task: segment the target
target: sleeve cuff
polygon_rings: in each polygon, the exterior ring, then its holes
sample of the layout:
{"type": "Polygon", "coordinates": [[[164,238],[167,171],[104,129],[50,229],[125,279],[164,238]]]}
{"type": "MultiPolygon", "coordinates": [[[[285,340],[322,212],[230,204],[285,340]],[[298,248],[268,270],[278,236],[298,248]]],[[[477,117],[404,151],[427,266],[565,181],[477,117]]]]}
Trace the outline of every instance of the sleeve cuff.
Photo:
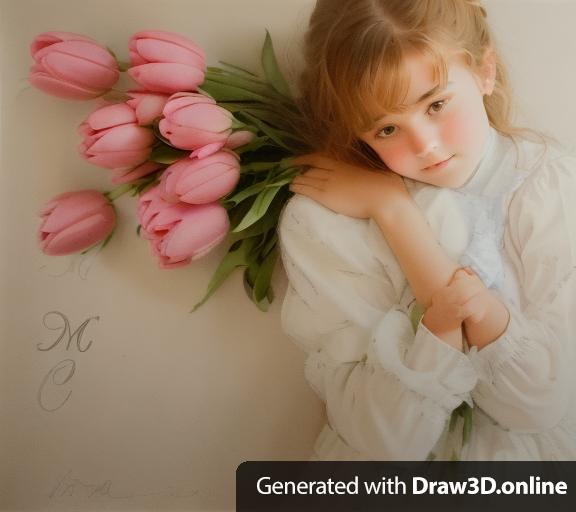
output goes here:
{"type": "Polygon", "coordinates": [[[525,338],[521,344],[519,340],[523,338],[522,333],[522,325],[519,320],[522,314],[514,304],[506,304],[509,310],[510,316],[509,322],[505,330],[498,338],[487,345],[480,350],[475,346],[470,348],[468,356],[478,375],[481,380],[489,382],[493,382],[496,375],[500,370],[503,365],[520,356],[525,352],[533,347],[525,338]]]}
{"type": "Polygon", "coordinates": [[[368,353],[368,361],[374,362],[397,376],[407,388],[444,406],[447,410],[452,410],[465,401],[471,404],[470,392],[475,386],[477,379],[475,370],[468,357],[433,335],[420,321],[415,336],[410,320],[404,312],[397,310],[391,310],[384,317],[374,330],[368,353]],[[397,339],[396,343],[390,342],[397,339]]]}

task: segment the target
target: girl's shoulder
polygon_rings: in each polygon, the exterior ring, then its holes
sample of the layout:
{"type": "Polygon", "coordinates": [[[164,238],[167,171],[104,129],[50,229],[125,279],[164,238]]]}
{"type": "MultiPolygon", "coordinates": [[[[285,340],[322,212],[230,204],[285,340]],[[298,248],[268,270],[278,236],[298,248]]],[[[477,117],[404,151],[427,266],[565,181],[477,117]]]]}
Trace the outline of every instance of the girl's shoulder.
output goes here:
{"type": "Polygon", "coordinates": [[[329,239],[331,234],[341,236],[346,233],[351,236],[355,233],[362,235],[367,229],[367,220],[350,217],[335,212],[308,197],[301,194],[294,194],[283,207],[279,217],[278,228],[280,235],[287,230],[301,232],[314,239],[329,239]]]}
{"type": "Polygon", "coordinates": [[[576,148],[570,148],[556,141],[537,142],[528,140],[524,140],[519,143],[517,148],[518,160],[517,168],[526,174],[526,178],[518,190],[516,196],[530,194],[538,196],[544,199],[548,196],[557,196],[564,193],[573,193],[576,186],[576,148]]]}
{"type": "MultiPolygon", "coordinates": [[[[557,261],[564,257],[564,265],[557,265],[562,268],[570,267],[576,264],[576,152],[559,144],[551,144],[546,149],[545,154],[539,156],[537,165],[533,165],[527,177],[516,191],[508,208],[509,224],[513,239],[525,256],[532,251],[540,262],[557,261]]],[[[535,155],[534,147],[529,147],[535,155]]]]}

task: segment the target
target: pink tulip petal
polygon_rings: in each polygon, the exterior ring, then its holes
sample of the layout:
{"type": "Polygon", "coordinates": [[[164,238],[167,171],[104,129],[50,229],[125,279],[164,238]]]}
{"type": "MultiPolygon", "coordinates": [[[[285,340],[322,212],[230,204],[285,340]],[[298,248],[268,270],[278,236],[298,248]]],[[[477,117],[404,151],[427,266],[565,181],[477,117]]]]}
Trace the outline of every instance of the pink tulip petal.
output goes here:
{"type": "Polygon", "coordinates": [[[91,62],[84,58],[52,51],[45,56],[42,60],[42,64],[49,74],[64,81],[78,85],[104,91],[109,89],[115,84],[119,77],[118,70],[109,68],[97,63],[91,62]]]}
{"type": "Polygon", "coordinates": [[[89,115],[86,121],[91,128],[95,130],[100,130],[130,123],[136,123],[137,119],[136,115],[131,107],[123,102],[118,104],[113,104],[98,108],[89,115]]]}
{"type": "Polygon", "coordinates": [[[135,181],[156,171],[163,168],[164,165],[149,161],[132,169],[127,170],[121,169],[116,169],[112,171],[111,181],[115,184],[122,184],[135,181]]]}
{"type": "Polygon", "coordinates": [[[170,229],[173,225],[181,220],[188,212],[191,206],[183,203],[169,203],[162,201],[159,206],[160,206],[159,210],[152,220],[151,219],[147,226],[147,231],[154,232],[162,231],[170,229]]]}
{"type": "Polygon", "coordinates": [[[123,124],[104,131],[103,136],[92,145],[89,151],[90,154],[96,154],[100,152],[119,151],[129,151],[138,150],[151,147],[154,142],[155,138],[152,130],[135,124],[123,124]]]}
{"type": "Polygon", "coordinates": [[[203,94],[190,92],[179,92],[171,95],[163,111],[164,116],[169,116],[176,111],[187,106],[199,104],[216,104],[215,100],[212,98],[203,94]]]}
{"type": "Polygon", "coordinates": [[[115,151],[103,152],[96,155],[87,155],[87,161],[93,165],[110,169],[129,168],[140,165],[148,159],[150,155],[150,149],[143,149],[145,150],[125,151],[115,151]]]}
{"type": "Polygon", "coordinates": [[[41,230],[45,232],[56,232],[62,230],[85,217],[93,214],[108,205],[107,199],[100,193],[94,190],[82,190],[63,193],[55,197],[41,210],[40,215],[45,217],[41,230]]]}
{"type": "Polygon", "coordinates": [[[127,72],[135,81],[150,91],[169,93],[180,91],[196,90],[203,81],[205,76],[203,72],[195,68],[186,65],[175,63],[150,63],[129,68],[127,72]]]}
{"type": "Polygon", "coordinates": [[[91,246],[100,241],[110,234],[115,224],[115,214],[112,208],[108,210],[102,210],[97,213],[65,228],[61,231],[54,233],[43,242],[43,252],[49,255],[63,255],[75,253],[91,246]]]}
{"type": "Polygon", "coordinates": [[[229,220],[225,209],[217,203],[212,203],[205,205],[190,205],[190,211],[165,239],[166,243],[165,254],[169,256],[172,260],[176,260],[191,256],[194,261],[211,250],[225,238],[229,229],[229,220]]]}
{"type": "Polygon", "coordinates": [[[149,93],[145,94],[141,93],[129,92],[132,99],[127,101],[127,103],[135,112],[139,124],[144,126],[151,125],[154,119],[161,117],[163,109],[168,99],[167,95],[149,93]]]}
{"type": "Polygon", "coordinates": [[[168,139],[173,146],[183,149],[194,150],[213,143],[217,143],[224,144],[228,136],[228,132],[218,133],[213,133],[193,128],[184,127],[170,124],[167,119],[162,119],[159,124],[159,128],[162,135],[168,139]]]}
{"type": "Polygon", "coordinates": [[[48,55],[55,52],[74,57],[79,57],[94,64],[113,70],[118,70],[117,63],[108,50],[96,43],[84,41],[66,41],[51,45],[40,50],[34,55],[36,61],[42,61],[48,55]]]}
{"type": "Polygon", "coordinates": [[[146,61],[151,62],[179,63],[198,68],[202,71],[205,66],[205,60],[195,52],[189,49],[171,42],[154,39],[138,39],[136,42],[136,50],[146,61]]]}
{"type": "Polygon", "coordinates": [[[179,202],[179,197],[175,191],[178,181],[183,172],[186,171],[187,165],[185,161],[181,160],[169,166],[162,175],[159,185],[159,193],[163,200],[172,203],[179,202]]]}
{"type": "Polygon", "coordinates": [[[180,200],[187,203],[196,204],[204,204],[215,201],[226,195],[234,189],[238,182],[240,176],[238,170],[231,168],[215,170],[212,174],[204,173],[194,173],[197,175],[205,174],[202,176],[192,176],[197,179],[181,180],[179,184],[182,189],[180,196],[180,200]]]}
{"type": "Polygon", "coordinates": [[[145,59],[140,56],[136,51],[130,50],[129,49],[130,67],[134,67],[146,64],[148,63],[145,59]]]}
{"type": "Polygon", "coordinates": [[[188,49],[196,53],[205,60],[205,53],[201,47],[193,41],[179,34],[166,31],[154,30],[145,30],[135,33],[130,39],[130,44],[136,44],[137,41],[141,39],[155,39],[161,41],[165,41],[173,43],[188,49]]]}
{"type": "Polygon", "coordinates": [[[37,35],[30,46],[30,52],[33,58],[34,58],[37,52],[48,46],[64,41],[85,41],[97,44],[95,40],[89,37],[79,34],[68,32],[63,32],[53,31],[51,32],[47,32],[37,35]]]}
{"type": "Polygon", "coordinates": [[[199,159],[203,159],[208,157],[220,151],[225,144],[224,142],[218,142],[209,144],[208,144],[197,149],[191,154],[191,156],[199,159]]]}
{"type": "Polygon", "coordinates": [[[95,90],[63,82],[48,75],[37,74],[30,76],[29,81],[33,86],[50,95],[71,100],[89,100],[95,98],[103,93],[101,90],[95,90]]]}
{"type": "Polygon", "coordinates": [[[165,114],[167,118],[170,122],[184,126],[202,129],[206,131],[217,132],[221,132],[230,129],[232,124],[232,115],[226,110],[218,105],[208,104],[196,104],[194,105],[179,109],[169,114],[165,114]]]}

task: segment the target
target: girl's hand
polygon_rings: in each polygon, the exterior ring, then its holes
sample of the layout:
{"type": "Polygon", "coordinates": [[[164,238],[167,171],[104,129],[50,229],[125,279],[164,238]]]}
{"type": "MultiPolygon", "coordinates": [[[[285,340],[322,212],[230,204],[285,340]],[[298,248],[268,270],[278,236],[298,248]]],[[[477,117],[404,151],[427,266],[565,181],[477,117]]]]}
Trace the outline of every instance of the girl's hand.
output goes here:
{"type": "Polygon", "coordinates": [[[309,166],[310,168],[294,178],[289,188],[293,192],[307,196],[333,211],[355,218],[370,218],[386,209],[412,199],[401,176],[388,170],[374,170],[349,164],[335,160],[322,153],[314,153],[294,158],[294,164],[299,165],[309,166]]]}
{"type": "Polygon", "coordinates": [[[427,328],[437,336],[442,338],[442,335],[460,328],[463,321],[467,319],[474,323],[481,322],[486,313],[486,305],[485,294],[489,292],[480,279],[470,268],[457,270],[448,285],[437,290],[432,297],[432,304],[426,311],[422,321],[427,328]]]}

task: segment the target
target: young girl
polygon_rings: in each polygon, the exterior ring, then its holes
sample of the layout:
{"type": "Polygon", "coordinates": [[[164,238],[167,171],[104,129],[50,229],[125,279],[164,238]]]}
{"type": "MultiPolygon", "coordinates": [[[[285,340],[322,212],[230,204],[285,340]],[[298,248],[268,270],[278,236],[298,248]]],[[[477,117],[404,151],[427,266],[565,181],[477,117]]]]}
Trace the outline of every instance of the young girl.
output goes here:
{"type": "Polygon", "coordinates": [[[313,152],[298,159],[307,170],[291,182],[294,194],[284,209],[279,226],[283,260],[290,281],[282,312],[283,329],[307,352],[305,375],[325,404],[328,421],[317,440],[313,460],[576,460],[576,272],[576,158],[510,124],[510,88],[486,21],[486,12],[477,0],[318,0],[311,18],[305,46],[306,67],[301,79],[301,103],[313,152]]]}

